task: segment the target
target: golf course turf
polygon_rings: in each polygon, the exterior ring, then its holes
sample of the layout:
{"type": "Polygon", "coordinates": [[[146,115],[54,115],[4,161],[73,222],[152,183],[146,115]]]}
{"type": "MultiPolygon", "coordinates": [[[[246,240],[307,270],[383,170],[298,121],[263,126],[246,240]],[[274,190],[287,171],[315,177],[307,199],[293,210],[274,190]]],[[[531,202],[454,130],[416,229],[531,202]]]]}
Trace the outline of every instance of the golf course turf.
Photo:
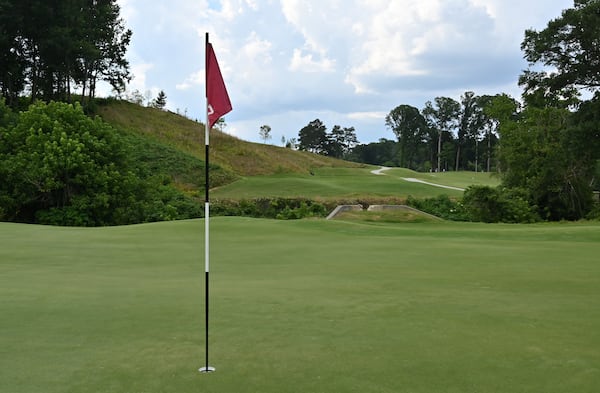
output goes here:
{"type": "Polygon", "coordinates": [[[211,363],[218,371],[207,375],[196,370],[204,365],[203,262],[203,220],[196,220],[101,228],[66,228],[0,223],[0,392],[14,393],[95,392],[496,392],[592,393],[600,391],[600,223],[501,225],[438,222],[397,224],[377,222],[309,220],[284,221],[218,216],[211,221],[211,363]]]}

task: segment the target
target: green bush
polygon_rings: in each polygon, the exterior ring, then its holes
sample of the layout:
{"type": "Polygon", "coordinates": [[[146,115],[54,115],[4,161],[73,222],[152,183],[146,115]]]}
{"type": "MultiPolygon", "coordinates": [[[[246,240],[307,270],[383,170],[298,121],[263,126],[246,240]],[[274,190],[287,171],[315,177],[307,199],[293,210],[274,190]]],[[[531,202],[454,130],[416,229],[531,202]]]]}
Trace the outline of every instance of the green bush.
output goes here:
{"type": "Polygon", "coordinates": [[[211,202],[211,211],[213,215],[238,216],[245,216],[259,218],[294,219],[299,219],[309,217],[323,217],[327,215],[327,209],[323,204],[306,199],[290,198],[259,198],[255,199],[246,199],[237,201],[233,200],[220,200],[211,202]]]}
{"type": "MultiPolygon", "coordinates": [[[[201,217],[201,205],[174,187],[171,173],[201,172],[203,168],[191,157],[178,156],[167,162],[155,167],[148,164],[163,153],[154,146],[145,147],[135,151],[134,139],[121,134],[99,118],[93,119],[85,115],[81,106],[54,102],[48,104],[40,102],[30,106],[28,110],[15,115],[0,101],[0,204],[0,219],[4,220],[55,225],[84,226],[115,225],[201,217]]],[[[191,179],[181,177],[180,182],[191,183],[191,179]]],[[[161,156],[170,157],[168,152],[161,156]]]]}
{"type": "Polygon", "coordinates": [[[536,212],[537,207],[529,205],[526,193],[522,190],[493,188],[488,186],[472,186],[467,188],[461,201],[455,201],[444,195],[432,198],[417,199],[409,195],[406,204],[415,208],[447,220],[458,221],[470,221],[494,223],[498,222],[511,223],[527,223],[539,221],[540,219],[536,212]]]}
{"type": "Polygon", "coordinates": [[[492,223],[500,222],[511,223],[527,223],[539,221],[539,217],[536,212],[536,208],[528,203],[527,195],[525,191],[517,189],[498,188],[494,188],[487,186],[470,186],[465,191],[463,198],[463,204],[469,215],[472,221],[476,221],[492,223]]]}
{"type": "Polygon", "coordinates": [[[447,195],[441,195],[433,198],[424,198],[420,199],[409,196],[407,199],[406,204],[417,209],[444,219],[455,221],[469,221],[469,217],[467,212],[461,202],[450,199],[447,195]]]}
{"type": "MultiPolygon", "coordinates": [[[[586,217],[586,219],[591,220],[600,220],[600,202],[595,202],[592,209],[588,214],[586,217]]],[[[0,213],[1,215],[1,211],[0,213]]]]}

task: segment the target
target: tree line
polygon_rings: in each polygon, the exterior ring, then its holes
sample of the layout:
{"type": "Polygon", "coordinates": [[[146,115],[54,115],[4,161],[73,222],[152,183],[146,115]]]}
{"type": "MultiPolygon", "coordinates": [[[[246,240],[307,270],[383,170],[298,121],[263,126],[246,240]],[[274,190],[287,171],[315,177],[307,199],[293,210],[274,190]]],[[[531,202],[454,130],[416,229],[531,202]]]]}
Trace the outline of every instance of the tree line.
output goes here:
{"type": "Polygon", "coordinates": [[[357,145],[358,141],[354,127],[342,127],[336,124],[329,133],[324,123],[319,119],[315,119],[308,124],[299,131],[297,146],[298,149],[337,158],[347,158],[352,149],[357,145]]]}
{"type": "Polygon", "coordinates": [[[120,10],[117,0],[2,0],[0,6],[0,91],[10,107],[18,105],[19,97],[26,95],[31,103],[38,99],[49,100],[71,101],[71,95],[76,89],[82,97],[94,98],[98,81],[106,81],[119,93],[130,79],[129,64],[125,56],[127,47],[131,41],[132,32],[124,27],[124,21],[119,17],[120,10]]]}
{"type": "Polygon", "coordinates": [[[413,106],[402,104],[391,110],[385,119],[386,126],[392,130],[397,137],[397,141],[382,139],[377,142],[366,144],[359,144],[354,127],[343,127],[336,125],[329,133],[321,120],[314,120],[300,130],[297,148],[315,153],[364,163],[403,167],[419,171],[465,170],[488,171],[497,170],[493,160],[495,148],[498,142],[498,121],[492,117],[490,111],[495,96],[477,96],[473,91],[467,91],[461,97],[460,102],[448,97],[436,97],[433,102],[428,101],[422,111],[413,106]]]}
{"type": "Polygon", "coordinates": [[[466,91],[458,101],[448,97],[436,97],[433,102],[427,101],[422,111],[410,105],[401,105],[393,109],[386,117],[386,124],[394,133],[398,140],[397,155],[394,162],[399,166],[422,171],[469,170],[489,172],[496,169],[492,161],[494,149],[498,141],[497,132],[497,123],[489,114],[489,107],[494,97],[488,96],[477,96],[473,91],[466,91]]]}

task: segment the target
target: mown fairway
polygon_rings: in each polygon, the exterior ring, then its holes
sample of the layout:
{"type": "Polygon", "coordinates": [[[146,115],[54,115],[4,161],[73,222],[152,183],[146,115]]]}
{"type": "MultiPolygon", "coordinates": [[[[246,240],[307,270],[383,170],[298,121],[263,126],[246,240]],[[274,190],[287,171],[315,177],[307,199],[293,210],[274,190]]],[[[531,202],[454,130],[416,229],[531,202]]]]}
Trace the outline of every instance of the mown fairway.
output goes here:
{"type": "Polygon", "coordinates": [[[317,220],[283,221],[236,218],[212,219],[212,305],[211,362],[218,372],[208,375],[198,374],[204,355],[203,302],[203,221],[199,220],[83,230],[0,223],[0,392],[279,392],[579,392],[599,392],[600,376],[600,224],[491,225],[446,223],[404,224],[372,224],[317,220]]]}
{"type": "Polygon", "coordinates": [[[463,192],[404,180],[402,178],[417,178],[432,183],[454,187],[465,188],[471,184],[497,185],[499,180],[487,173],[460,172],[432,174],[415,172],[407,169],[395,168],[386,171],[381,175],[375,175],[370,172],[378,167],[369,167],[365,168],[324,168],[314,169],[313,174],[295,175],[286,174],[276,175],[247,177],[226,186],[216,189],[212,194],[216,198],[230,198],[234,199],[264,197],[301,197],[325,199],[330,198],[383,198],[387,197],[404,198],[410,195],[417,197],[428,197],[444,194],[451,196],[460,197],[463,192]]]}

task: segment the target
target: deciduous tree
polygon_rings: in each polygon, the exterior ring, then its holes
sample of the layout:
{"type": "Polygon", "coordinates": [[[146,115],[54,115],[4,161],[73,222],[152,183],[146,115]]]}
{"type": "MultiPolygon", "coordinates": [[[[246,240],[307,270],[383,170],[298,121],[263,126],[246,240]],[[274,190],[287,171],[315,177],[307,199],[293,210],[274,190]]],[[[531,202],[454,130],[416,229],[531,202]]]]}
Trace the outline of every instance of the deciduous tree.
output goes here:
{"type": "Polygon", "coordinates": [[[271,127],[268,125],[262,125],[260,128],[259,134],[261,139],[262,139],[264,144],[267,140],[271,139],[271,127]]]}
{"type": "Polygon", "coordinates": [[[454,99],[447,97],[435,97],[433,105],[429,100],[425,105],[425,107],[422,112],[430,128],[436,131],[437,137],[437,171],[441,171],[442,148],[443,136],[445,132],[450,138],[458,125],[458,121],[460,112],[460,104],[454,99]]]}
{"type": "Polygon", "coordinates": [[[537,101],[537,105],[556,105],[563,100],[567,105],[573,103],[573,99],[579,95],[579,89],[589,89],[596,92],[600,87],[600,0],[574,0],[574,7],[564,10],[561,16],[549,22],[544,30],[538,31],[531,29],[526,31],[521,47],[527,60],[531,66],[542,65],[549,67],[553,71],[536,71],[529,69],[521,76],[519,83],[525,87],[525,95],[530,102],[537,101]]]}
{"type": "Polygon", "coordinates": [[[399,157],[399,166],[408,168],[417,169],[418,165],[416,158],[418,151],[425,140],[428,129],[427,123],[425,119],[418,109],[409,105],[400,105],[395,108],[386,116],[385,123],[394,133],[398,139],[399,147],[398,151],[399,157]]]}
{"type": "Polygon", "coordinates": [[[325,152],[326,148],[327,138],[326,126],[319,119],[315,119],[299,131],[299,149],[308,151],[319,154],[325,152]]]}

